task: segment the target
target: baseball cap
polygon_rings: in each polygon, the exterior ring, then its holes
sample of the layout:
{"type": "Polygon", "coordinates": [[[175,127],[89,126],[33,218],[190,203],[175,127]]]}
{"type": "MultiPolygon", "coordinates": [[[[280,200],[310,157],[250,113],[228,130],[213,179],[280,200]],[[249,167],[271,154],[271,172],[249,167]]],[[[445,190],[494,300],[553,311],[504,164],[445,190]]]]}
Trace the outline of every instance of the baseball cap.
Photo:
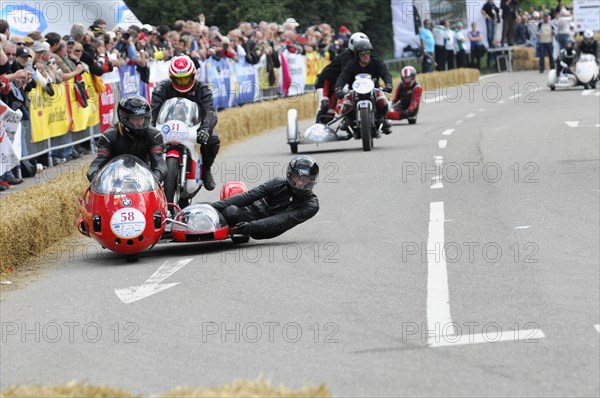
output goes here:
{"type": "Polygon", "coordinates": [[[32,57],[31,52],[30,50],[24,47],[17,48],[15,56],[18,57],[32,57]]]}
{"type": "Polygon", "coordinates": [[[32,46],[32,50],[37,53],[38,52],[48,51],[45,46],[41,43],[37,41],[35,41],[32,46]]]}
{"type": "Polygon", "coordinates": [[[300,26],[299,25],[299,23],[293,18],[290,18],[286,19],[286,20],[284,24],[290,24],[296,27],[300,26]]]}
{"type": "Polygon", "coordinates": [[[345,26],[340,26],[339,31],[339,33],[344,33],[342,34],[350,33],[350,30],[345,26]]]}

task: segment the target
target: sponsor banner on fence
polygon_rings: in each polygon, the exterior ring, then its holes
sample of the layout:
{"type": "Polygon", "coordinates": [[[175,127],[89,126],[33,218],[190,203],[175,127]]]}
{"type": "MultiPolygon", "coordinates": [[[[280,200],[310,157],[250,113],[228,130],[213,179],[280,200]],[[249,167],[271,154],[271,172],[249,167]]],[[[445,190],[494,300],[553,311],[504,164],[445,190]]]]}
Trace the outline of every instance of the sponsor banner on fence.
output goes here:
{"type": "Polygon", "coordinates": [[[103,132],[112,125],[115,117],[115,97],[113,89],[111,85],[107,84],[106,86],[107,88],[105,92],[100,95],[100,124],[101,132],[103,132]]]}
{"type": "Polygon", "coordinates": [[[303,55],[292,53],[286,50],[282,52],[281,56],[282,60],[282,69],[284,69],[282,74],[281,83],[284,95],[289,96],[299,95],[304,93],[306,82],[306,57],[303,55]],[[289,73],[289,86],[287,80],[288,78],[285,70],[286,66],[289,73]]]}
{"type": "Polygon", "coordinates": [[[21,157],[21,120],[22,116],[21,111],[14,111],[3,102],[0,99],[0,175],[2,175],[17,165],[18,165],[21,157]]]}
{"type": "Polygon", "coordinates": [[[67,98],[68,98],[64,85],[60,84],[53,84],[54,96],[49,96],[46,92],[44,88],[38,85],[30,92],[30,113],[32,132],[32,142],[35,143],[66,134],[69,130],[69,118],[67,98]]]}
{"type": "Polygon", "coordinates": [[[237,80],[237,84],[234,88],[237,96],[237,104],[244,104],[253,102],[257,99],[258,87],[256,79],[255,67],[246,61],[245,57],[242,57],[238,62],[233,64],[234,72],[237,80]]]}

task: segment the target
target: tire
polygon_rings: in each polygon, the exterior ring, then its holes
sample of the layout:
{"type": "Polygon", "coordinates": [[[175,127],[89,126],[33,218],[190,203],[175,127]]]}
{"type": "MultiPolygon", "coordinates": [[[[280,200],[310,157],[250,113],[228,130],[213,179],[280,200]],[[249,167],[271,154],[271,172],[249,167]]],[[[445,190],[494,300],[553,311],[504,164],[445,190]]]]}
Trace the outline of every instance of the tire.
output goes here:
{"type": "Polygon", "coordinates": [[[298,144],[296,143],[290,143],[289,146],[290,144],[290,149],[292,154],[296,154],[298,151],[298,144]]]}
{"type": "Polygon", "coordinates": [[[583,85],[584,90],[588,90],[590,87],[590,85],[586,83],[586,84],[583,85]]]}
{"type": "Polygon", "coordinates": [[[363,151],[370,151],[372,147],[373,139],[371,133],[371,112],[367,108],[363,108],[359,110],[360,112],[360,132],[361,134],[363,151]]]}
{"type": "Polygon", "coordinates": [[[408,119],[408,121],[409,125],[413,125],[417,123],[417,119],[415,118],[411,118],[413,119],[408,119]]]}
{"type": "Polygon", "coordinates": [[[550,85],[550,87],[551,91],[555,91],[555,87],[556,89],[555,85],[550,85]]]}
{"type": "MultiPolygon", "coordinates": [[[[175,203],[179,202],[179,195],[177,187],[179,180],[180,174],[180,170],[179,159],[171,157],[167,159],[167,175],[164,181],[164,189],[166,198],[168,203],[175,203]]],[[[174,209],[169,208],[169,209],[174,217],[174,209]]]]}
{"type": "Polygon", "coordinates": [[[246,243],[250,240],[250,236],[243,235],[241,236],[235,236],[231,237],[233,243],[239,244],[246,243]]]}

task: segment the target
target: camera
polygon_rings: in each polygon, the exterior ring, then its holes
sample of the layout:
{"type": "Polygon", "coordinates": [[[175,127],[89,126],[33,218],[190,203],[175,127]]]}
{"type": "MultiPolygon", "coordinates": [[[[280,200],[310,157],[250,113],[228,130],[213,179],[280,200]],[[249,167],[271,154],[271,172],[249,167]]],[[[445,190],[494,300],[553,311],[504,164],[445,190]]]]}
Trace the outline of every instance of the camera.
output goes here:
{"type": "Polygon", "coordinates": [[[48,62],[49,65],[55,65],[56,63],[56,61],[54,57],[51,57],[48,62]]]}

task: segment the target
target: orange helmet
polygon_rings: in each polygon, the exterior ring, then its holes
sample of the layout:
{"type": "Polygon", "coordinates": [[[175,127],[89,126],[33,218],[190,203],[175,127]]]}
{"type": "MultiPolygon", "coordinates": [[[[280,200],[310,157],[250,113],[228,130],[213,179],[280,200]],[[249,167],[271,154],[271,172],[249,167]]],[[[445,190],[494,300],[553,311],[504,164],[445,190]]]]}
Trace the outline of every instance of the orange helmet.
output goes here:
{"type": "Polygon", "coordinates": [[[184,93],[189,91],[194,86],[196,74],[196,68],[192,60],[187,55],[183,55],[172,58],[169,69],[169,74],[173,87],[178,91],[184,93]]]}

